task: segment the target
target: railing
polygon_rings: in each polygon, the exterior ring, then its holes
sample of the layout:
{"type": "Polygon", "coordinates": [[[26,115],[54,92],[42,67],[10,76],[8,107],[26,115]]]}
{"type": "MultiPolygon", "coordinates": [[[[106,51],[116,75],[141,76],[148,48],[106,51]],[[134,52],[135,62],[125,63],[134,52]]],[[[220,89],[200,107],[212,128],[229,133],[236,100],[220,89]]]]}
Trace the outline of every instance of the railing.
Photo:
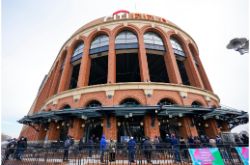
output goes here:
{"type": "MultiPolygon", "coordinates": [[[[111,161],[111,156],[108,150],[103,151],[103,162],[101,162],[101,153],[99,149],[99,145],[97,144],[89,146],[85,144],[81,150],[77,145],[71,146],[69,150],[65,150],[62,145],[41,147],[41,145],[37,145],[33,144],[28,147],[21,156],[21,160],[16,160],[15,155],[15,151],[10,155],[8,160],[6,160],[6,154],[9,150],[5,148],[2,148],[1,161],[2,159],[2,165],[42,165],[46,164],[51,165],[83,165],[112,164],[131,164],[131,153],[127,148],[127,144],[118,144],[116,148],[115,157],[114,161],[111,161]],[[68,153],[68,159],[67,156],[67,151],[68,153]]],[[[191,145],[193,146],[184,145],[172,146],[165,143],[161,144],[153,145],[153,148],[149,150],[143,150],[142,146],[138,143],[134,155],[134,164],[142,165],[151,164],[172,165],[176,164],[187,165],[191,165],[192,163],[188,150],[188,148],[198,148],[211,147],[205,144],[201,145],[191,145]]],[[[233,145],[220,145],[216,148],[218,148],[225,165],[243,165],[233,145]]]]}

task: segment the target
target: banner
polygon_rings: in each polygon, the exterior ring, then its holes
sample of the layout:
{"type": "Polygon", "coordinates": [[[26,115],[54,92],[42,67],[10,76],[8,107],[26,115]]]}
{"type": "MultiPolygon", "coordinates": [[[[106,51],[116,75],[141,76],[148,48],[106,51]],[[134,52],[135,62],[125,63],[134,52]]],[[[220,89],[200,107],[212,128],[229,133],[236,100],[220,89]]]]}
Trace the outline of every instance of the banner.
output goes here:
{"type": "Polygon", "coordinates": [[[244,165],[249,165],[249,147],[235,147],[236,150],[242,161],[244,165]]]}
{"type": "Polygon", "coordinates": [[[193,165],[224,165],[224,163],[221,156],[219,151],[218,148],[194,148],[192,149],[188,149],[192,160],[193,165]]]}

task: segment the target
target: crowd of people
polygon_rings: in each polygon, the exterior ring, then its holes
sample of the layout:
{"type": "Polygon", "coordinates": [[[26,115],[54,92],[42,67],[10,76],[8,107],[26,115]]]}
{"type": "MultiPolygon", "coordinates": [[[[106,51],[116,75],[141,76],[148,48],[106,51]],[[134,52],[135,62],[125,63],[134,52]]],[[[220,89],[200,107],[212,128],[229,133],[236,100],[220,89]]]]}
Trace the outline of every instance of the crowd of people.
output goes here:
{"type": "Polygon", "coordinates": [[[15,159],[17,160],[21,160],[23,154],[27,147],[27,138],[22,136],[18,139],[14,138],[10,140],[6,147],[5,156],[5,160],[8,160],[9,158],[9,156],[11,156],[15,159]]]}
{"type": "MultiPolygon", "coordinates": [[[[172,152],[174,156],[175,161],[179,162],[181,161],[180,157],[188,158],[188,148],[213,147],[219,146],[224,144],[222,138],[218,135],[214,138],[210,138],[205,135],[197,136],[193,137],[191,136],[185,139],[177,136],[173,133],[172,135],[166,134],[165,139],[163,139],[157,136],[153,138],[145,137],[139,141],[131,136],[127,142],[122,144],[127,149],[128,159],[129,163],[134,163],[136,158],[138,150],[142,156],[143,155],[148,163],[151,163],[152,152],[155,151],[159,153],[164,150],[168,149],[167,150],[172,152]]],[[[50,147],[54,149],[63,148],[64,152],[63,161],[67,161],[68,159],[69,151],[73,149],[79,153],[83,151],[83,150],[88,151],[88,156],[92,157],[94,151],[99,150],[95,147],[99,142],[100,157],[100,161],[104,162],[105,153],[108,153],[109,162],[116,161],[117,144],[114,139],[106,139],[103,134],[99,141],[95,141],[93,136],[88,139],[86,143],[82,137],[76,146],[73,136],[67,136],[65,140],[63,141],[58,140],[56,145],[50,147]]],[[[17,160],[21,160],[23,154],[27,147],[27,138],[21,137],[18,139],[12,138],[6,147],[5,160],[8,160],[10,155],[17,160]]],[[[248,145],[249,141],[249,137],[244,134],[241,137],[237,136],[235,138],[235,143],[238,145],[248,145]]]]}

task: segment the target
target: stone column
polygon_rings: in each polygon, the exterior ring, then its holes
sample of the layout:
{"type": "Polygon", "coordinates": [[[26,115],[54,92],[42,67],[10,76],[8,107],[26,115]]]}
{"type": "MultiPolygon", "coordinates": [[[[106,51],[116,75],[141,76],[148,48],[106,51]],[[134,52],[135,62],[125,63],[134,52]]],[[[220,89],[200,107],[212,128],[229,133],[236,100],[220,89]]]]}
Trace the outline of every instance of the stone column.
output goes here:
{"type": "Polygon", "coordinates": [[[115,83],[116,81],[116,61],[115,46],[115,39],[113,35],[111,35],[109,41],[109,45],[108,60],[108,78],[107,83],[115,83]]]}
{"type": "Polygon", "coordinates": [[[117,140],[117,130],[116,117],[112,115],[108,117],[106,114],[103,121],[103,133],[108,141],[109,140],[112,138],[113,140],[117,140]]]}
{"type": "Polygon", "coordinates": [[[159,123],[157,115],[156,114],[153,118],[151,114],[148,114],[144,116],[144,134],[152,139],[156,136],[160,136],[159,125],[159,123]],[[155,123],[153,124],[152,122],[153,122],[155,123]],[[151,120],[155,120],[153,121],[151,120]]]}
{"type": "Polygon", "coordinates": [[[47,140],[58,140],[60,132],[59,128],[58,130],[57,127],[58,123],[51,122],[49,126],[49,128],[47,132],[47,140]]]}
{"type": "Polygon", "coordinates": [[[73,120],[69,128],[69,130],[68,134],[74,138],[76,140],[80,140],[81,136],[82,138],[83,132],[83,128],[81,126],[83,122],[82,119],[79,119],[77,118],[73,120]]]}
{"type": "Polygon", "coordinates": [[[143,34],[139,33],[138,36],[138,40],[139,48],[138,57],[140,68],[140,72],[141,80],[142,82],[146,82],[150,81],[150,79],[148,65],[146,53],[146,49],[145,48],[143,34]]]}
{"type": "Polygon", "coordinates": [[[197,68],[193,58],[192,54],[185,43],[183,46],[183,48],[186,54],[186,59],[184,63],[185,64],[185,68],[188,68],[186,69],[191,85],[192,85],[199,88],[204,88],[204,86],[200,76],[197,68]]]}
{"type": "Polygon", "coordinates": [[[39,130],[37,138],[38,141],[44,141],[46,136],[46,132],[47,133],[44,129],[46,128],[42,125],[40,126],[39,126],[38,130],[39,128],[39,130]]]}
{"type": "Polygon", "coordinates": [[[224,132],[230,132],[229,124],[227,122],[223,121],[221,125],[221,131],[224,132]]]}
{"type": "Polygon", "coordinates": [[[81,87],[86,86],[88,85],[89,75],[90,70],[91,58],[89,57],[90,41],[91,40],[87,39],[84,47],[83,54],[81,61],[81,64],[79,72],[78,85],[76,86],[81,87]]]}
{"type": "Polygon", "coordinates": [[[197,62],[199,66],[198,70],[199,69],[200,76],[203,81],[203,82],[205,89],[210,91],[213,92],[213,90],[210,83],[205,71],[199,56],[196,56],[196,58],[197,62]]]}
{"type": "Polygon", "coordinates": [[[55,90],[57,90],[56,88],[59,80],[61,67],[62,67],[63,60],[61,57],[59,61],[57,64],[56,69],[55,67],[55,72],[51,86],[49,93],[49,97],[53,95],[58,91],[55,90]]]}
{"type": "Polygon", "coordinates": [[[67,53],[65,60],[62,74],[58,90],[58,93],[62,92],[66,90],[67,90],[68,87],[70,82],[70,77],[69,79],[71,72],[72,68],[71,61],[71,57],[73,53],[73,47],[69,47],[67,53]]]}
{"type": "Polygon", "coordinates": [[[197,130],[195,126],[192,122],[191,118],[189,117],[183,117],[179,119],[179,121],[181,124],[181,126],[179,128],[180,132],[180,136],[184,137],[182,138],[187,138],[189,136],[198,136],[198,134],[197,130]]]}
{"type": "Polygon", "coordinates": [[[206,135],[212,138],[215,138],[217,134],[218,135],[220,132],[220,130],[217,126],[216,120],[214,119],[207,119],[209,120],[205,120],[204,123],[209,125],[207,126],[209,127],[205,127],[205,129],[206,135]]]}
{"type": "Polygon", "coordinates": [[[175,54],[174,54],[172,46],[170,42],[170,38],[168,36],[166,39],[166,50],[167,50],[164,56],[165,63],[168,73],[170,83],[179,84],[183,83],[182,82],[182,81],[178,67],[176,60],[175,54]]]}

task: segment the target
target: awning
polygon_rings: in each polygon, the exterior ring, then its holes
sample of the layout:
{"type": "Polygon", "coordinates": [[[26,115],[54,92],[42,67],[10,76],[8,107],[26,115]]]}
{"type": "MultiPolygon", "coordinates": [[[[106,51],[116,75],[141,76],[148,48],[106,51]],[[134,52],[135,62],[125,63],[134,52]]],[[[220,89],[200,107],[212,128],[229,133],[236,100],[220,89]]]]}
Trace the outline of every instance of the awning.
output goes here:
{"type": "Polygon", "coordinates": [[[162,106],[160,105],[151,106],[129,105],[125,106],[124,104],[119,106],[105,107],[99,106],[101,107],[93,107],[73,109],[66,109],[50,111],[42,111],[29,116],[25,116],[17,122],[24,124],[30,125],[35,124],[41,124],[50,122],[51,120],[55,120],[59,121],[66,120],[74,118],[80,118],[86,120],[89,118],[100,118],[106,115],[111,115],[119,117],[125,117],[125,118],[133,116],[143,116],[147,114],[153,115],[157,115],[163,117],[173,117],[194,116],[199,117],[205,120],[210,118],[214,118],[218,120],[228,121],[227,122],[232,125],[231,128],[240,124],[248,123],[248,113],[243,111],[223,107],[217,108],[208,108],[196,106],[189,106],[167,105],[162,106]]]}

